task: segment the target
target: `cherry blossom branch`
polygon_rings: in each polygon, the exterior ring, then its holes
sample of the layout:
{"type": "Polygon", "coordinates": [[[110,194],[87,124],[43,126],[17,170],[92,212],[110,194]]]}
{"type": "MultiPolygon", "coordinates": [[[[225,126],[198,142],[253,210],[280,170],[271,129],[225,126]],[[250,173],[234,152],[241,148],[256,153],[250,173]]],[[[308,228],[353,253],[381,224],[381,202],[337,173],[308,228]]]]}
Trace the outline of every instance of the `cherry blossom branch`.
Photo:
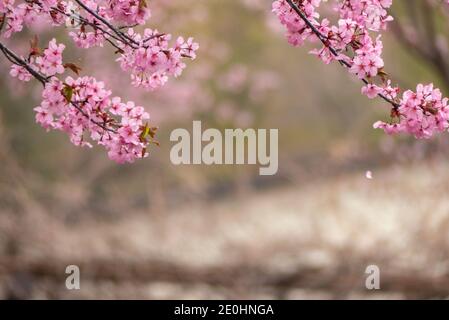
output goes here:
{"type": "MultiPolygon", "coordinates": [[[[310,52],[327,64],[336,60],[349,69],[350,73],[356,74],[366,85],[361,89],[361,93],[372,99],[379,96],[392,105],[389,122],[378,121],[372,127],[384,130],[387,134],[404,133],[412,134],[419,139],[430,139],[434,134],[449,131],[449,99],[443,96],[442,92],[432,84],[418,84],[415,91],[411,90],[401,91],[399,87],[391,85],[391,81],[384,70],[384,62],[382,57],[383,45],[380,34],[394,18],[389,14],[388,9],[392,6],[393,0],[380,1],[376,0],[348,0],[336,1],[333,5],[326,1],[306,0],[274,0],[273,5],[273,11],[278,17],[280,21],[287,29],[287,35],[288,42],[295,46],[301,46],[308,40],[314,40],[317,36],[323,46],[319,49],[315,49],[310,52]],[[319,10],[320,6],[332,5],[338,17],[335,24],[325,18],[320,18],[319,10]],[[378,35],[373,38],[374,33],[378,35]]],[[[436,29],[433,23],[433,15],[428,12],[424,12],[424,27],[420,29],[425,41],[419,43],[424,46],[430,45],[434,50],[437,46],[435,34],[436,29]],[[433,43],[429,44],[429,38],[433,43]]],[[[434,55],[435,62],[440,66],[444,60],[441,56],[434,55]]],[[[417,12],[412,7],[406,6],[414,18],[417,12]]],[[[429,8],[429,2],[420,2],[423,8],[429,8]]]]}
{"type": "MultiPolygon", "coordinates": [[[[50,82],[49,77],[46,77],[35,70],[32,67],[28,62],[21,58],[15,53],[7,47],[2,43],[0,41],[0,51],[2,51],[6,58],[11,62],[16,65],[24,68],[36,79],[44,86],[50,82]]],[[[87,114],[82,109],[78,102],[74,101],[69,101],[81,114],[87,118],[94,124],[98,126],[104,130],[112,132],[117,132],[114,129],[107,127],[103,124],[93,119],[87,114]]]]}
{"type": "MultiPolygon", "coordinates": [[[[103,81],[98,81],[93,76],[59,77],[69,69],[78,75],[81,68],[72,63],[63,63],[62,54],[66,46],[52,38],[47,48],[40,50],[37,37],[31,41],[31,48],[26,58],[20,57],[1,43],[0,50],[12,64],[9,74],[21,81],[28,82],[34,77],[44,86],[41,105],[33,109],[36,113],[36,122],[46,129],[60,130],[68,134],[72,143],[79,146],[92,146],[85,137],[106,149],[110,158],[118,163],[133,162],[137,159],[148,156],[147,148],[152,144],[159,144],[154,139],[157,128],[149,125],[149,115],[142,106],[135,105],[133,101],[122,102],[121,97],[114,97],[103,81]]],[[[171,45],[171,35],[147,28],[140,31],[133,30],[133,26],[143,25],[150,16],[145,0],[72,1],[44,0],[0,1],[0,37],[7,38],[22,31],[24,27],[37,18],[46,19],[55,27],[69,24],[74,28],[67,33],[77,46],[85,49],[100,46],[107,42],[114,47],[122,70],[130,73],[131,85],[151,91],[162,87],[168,80],[169,76],[179,77],[186,66],[184,58],[195,59],[198,46],[191,38],[178,37],[171,45]],[[128,27],[126,33],[121,30],[128,27]]]]}
{"type": "MultiPolygon", "coordinates": [[[[336,49],[331,46],[328,41],[328,38],[319,31],[310,21],[306,16],[292,0],[285,0],[290,6],[298,15],[312,31],[322,43],[326,47],[327,47],[332,54],[336,57],[339,63],[343,66],[347,68],[351,68],[353,66],[345,60],[339,58],[340,54],[338,53],[336,49]]],[[[398,103],[381,93],[376,94],[384,100],[390,104],[396,109],[400,106],[398,103]]],[[[363,78],[360,80],[367,85],[370,83],[367,79],[363,78]]]]}

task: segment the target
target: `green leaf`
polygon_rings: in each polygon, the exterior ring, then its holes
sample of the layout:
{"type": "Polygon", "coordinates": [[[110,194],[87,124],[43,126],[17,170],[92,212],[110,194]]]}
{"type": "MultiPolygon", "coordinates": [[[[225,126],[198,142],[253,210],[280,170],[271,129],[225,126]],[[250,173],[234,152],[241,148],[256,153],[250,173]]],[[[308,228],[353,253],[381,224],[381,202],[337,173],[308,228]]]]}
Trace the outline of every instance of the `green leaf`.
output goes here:
{"type": "Polygon", "coordinates": [[[65,84],[64,88],[62,90],[62,95],[66,98],[67,102],[71,102],[73,94],[73,89],[72,87],[65,84]]]}

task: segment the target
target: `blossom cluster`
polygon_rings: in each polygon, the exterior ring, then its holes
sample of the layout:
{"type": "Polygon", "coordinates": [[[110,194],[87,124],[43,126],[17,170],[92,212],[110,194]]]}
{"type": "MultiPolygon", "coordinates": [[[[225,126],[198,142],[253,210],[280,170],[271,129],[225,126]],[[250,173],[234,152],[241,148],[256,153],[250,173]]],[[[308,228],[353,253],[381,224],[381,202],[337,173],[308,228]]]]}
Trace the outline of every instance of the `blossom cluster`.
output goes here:
{"type": "Polygon", "coordinates": [[[36,64],[38,65],[41,72],[42,73],[47,76],[53,76],[57,74],[61,74],[64,73],[65,69],[62,62],[62,54],[66,46],[62,44],[57,44],[55,38],[49,42],[48,48],[45,49],[42,55],[38,56],[36,59],[36,64]]]}
{"type": "Polygon", "coordinates": [[[79,146],[92,146],[84,139],[89,138],[108,150],[108,156],[113,160],[119,163],[132,163],[136,159],[148,156],[147,148],[151,138],[149,125],[144,121],[149,120],[149,115],[142,106],[137,106],[132,102],[123,103],[119,97],[111,97],[111,91],[107,90],[104,83],[92,77],[85,76],[75,79],[68,77],[63,81],[55,78],[45,86],[42,95],[43,100],[39,106],[35,108],[37,122],[47,129],[61,130],[68,134],[72,143],[79,146]]]}
{"type": "Polygon", "coordinates": [[[118,59],[123,70],[131,72],[132,84],[137,87],[142,87],[149,90],[157,89],[166,83],[169,75],[178,77],[186,66],[182,61],[182,57],[188,57],[195,60],[196,54],[196,50],[200,47],[190,38],[186,41],[181,37],[178,38],[174,47],[170,48],[168,44],[172,35],[159,34],[157,30],[145,29],[143,35],[136,33],[130,29],[127,35],[141,47],[137,50],[130,46],[123,46],[123,52],[118,59]]]}
{"type": "MultiPolygon", "coordinates": [[[[27,27],[31,28],[36,19],[41,19],[53,26],[68,26],[69,35],[78,47],[87,49],[96,46],[111,45],[118,56],[117,60],[123,70],[131,74],[131,81],[134,86],[150,90],[158,89],[167,82],[169,76],[178,77],[186,66],[184,59],[195,59],[199,46],[190,37],[186,40],[179,36],[170,47],[171,35],[147,28],[141,33],[134,30],[135,26],[144,24],[150,17],[151,13],[145,0],[0,0],[0,37],[8,38],[27,27]]],[[[109,157],[119,163],[132,162],[136,159],[146,157],[148,146],[154,142],[155,128],[150,127],[148,121],[150,117],[143,107],[137,106],[132,102],[122,102],[121,98],[112,96],[104,83],[91,76],[76,77],[62,76],[68,68],[78,74],[81,69],[72,63],[63,63],[62,54],[66,46],[53,39],[43,51],[38,48],[36,38],[31,44],[30,52],[25,56],[12,58],[10,53],[2,51],[13,63],[9,74],[21,81],[28,82],[34,77],[44,84],[41,104],[35,108],[37,122],[48,130],[52,129],[66,132],[70,137],[71,142],[79,146],[90,146],[92,141],[106,148],[109,157]]]]}
{"type": "Polygon", "coordinates": [[[412,134],[417,138],[429,138],[436,133],[447,131],[449,124],[449,112],[448,99],[442,97],[441,91],[432,85],[425,85],[419,84],[414,92],[410,90],[404,92],[399,106],[396,111],[399,119],[399,123],[388,123],[379,121],[374,124],[374,128],[379,128],[390,134],[404,132],[412,134]]]}
{"type": "Polygon", "coordinates": [[[320,17],[319,9],[322,4],[328,2],[321,0],[274,0],[273,5],[273,11],[287,30],[287,41],[294,46],[302,46],[306,41],[313,42],[320,39],[322,46],[310,52],[327,64],[333,61],[338,61],[347,67],[349,71],[365,82],[361,92],[369,98],[381,97],[389,102],[392,106],[392,123],[378,122],[373,127],[382,129],[389,134],[402,132],[411,134],[418,138],[430,138],[433,134],[447,129],[447,99],[442,97],[440,90],[433,88],[433,85],[418,85],[416,92],[408,91],[404,92],[401,99],[399,99],[400,88],[393,86],[384,69],[384,61],[382,57],[383,45],[380,32],[386,29],[389,22],[394,19],[388,14],[388,10],[392,5],[393,0],[333,0],[334,8],[338,15],[335,25],[331,24],[330,20],[320,17]],[[294,6],[302,13],[302,17],[295,11],[294,6]]]}

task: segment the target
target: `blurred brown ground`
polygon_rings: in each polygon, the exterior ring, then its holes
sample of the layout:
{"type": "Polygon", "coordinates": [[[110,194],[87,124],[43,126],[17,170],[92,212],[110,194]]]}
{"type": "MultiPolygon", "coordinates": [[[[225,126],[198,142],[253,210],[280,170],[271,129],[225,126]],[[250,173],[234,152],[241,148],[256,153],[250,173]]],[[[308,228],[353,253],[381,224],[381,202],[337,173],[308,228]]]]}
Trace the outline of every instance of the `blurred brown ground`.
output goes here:
{"type": "Polygon", "coordinates": [[[28,203],[28,211],[20,213],[4,212],[0,215],[1,252],[0,267],[0,298],[190,298],[194,299],[225,298],[253,299],[266,298],[324,298],[446,298],[449,293],[448,235],[449,215],[449,202],[444,200],[449,188],[449,167],[442,159],[404,167],[395,166],[373,172],[374,178],[370,181],[361,173],[335,177],[300,187],[287,187],[250,194],[236,199],[215,201],[211,203],[193,203],[155,215],[148,212],[134,212],[109,221],[92,219],[93,213],[86,212],[84,218],[74,223],[49,215],[36,203],[28,203]],[[81,268],[81,291],[70,291],[65,288],[65,266],[75,264],[81,268]],[[372,263],[381,269],[381,291],[365,290],[365,268],[372,263]]]}

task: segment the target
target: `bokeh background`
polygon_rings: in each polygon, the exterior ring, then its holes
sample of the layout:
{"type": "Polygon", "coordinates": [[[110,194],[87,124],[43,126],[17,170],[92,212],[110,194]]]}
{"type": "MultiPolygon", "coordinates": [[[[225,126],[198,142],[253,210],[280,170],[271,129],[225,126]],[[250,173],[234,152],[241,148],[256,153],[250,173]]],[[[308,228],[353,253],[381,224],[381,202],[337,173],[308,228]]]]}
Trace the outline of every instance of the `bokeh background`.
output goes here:
{"type": "MultiPolygon", "coordinates": [[[[109,161],[102,149],[76,149],[64,134],[56,132],[47,133],[35,123],[32,108],[39,103],[39,86],[31,84],[24,86],[10,79],[5,60],[0,65],[0,137],[0,298],[63,299],[93,298],[198,299],[308,299],[445,298],[449,296],[449,165],[449,134],[420,142],[407,137],[389,137],[371,127],[378,119],[388,119],[389,109],[382,101],[365,99],[360,93],[361,84],[336,65],[327,66],[308,54],[307,49],[288,46],[268,0],[152,0],[153,17],[147,25],[178,35],[192,35],[201,45],[197,60],[190,62],[182,77],[172,80],[160,91],[150,94],[134,90],[115,62],[111,50],[66,50],[66,58],[83,66],[83,72],[107,80],[117,94],[145,105],[159,129],[158,138],[162,146],[153,149],[150,157],[133,165],[119,166],[109,161]],[[218,128],[279,128],[279,173],[274,176],[258,176],[258,166],[173,166],[169,160],[169,134],[173,128],[191,128],[193,120],[202,120],[204,126],[218,128]],[[379,265],[381,273],[381,290],[369,291],[365,288],[365,268],[371,264],[379,265]],[[81,290],[70,291],[65,288],[65,267],[74,264],[81,268],[81,290]],[[366,179],[366,171],[372,171],[372,179],[366,179]]],[[[449,85],[447,16],[428,0],[396,0],[393,8],[400,22],[385,36],[385,59],[388,73],[404,88],[412,88],[419,82],[433,82],[448,94],[449,85]]],[[[23,34],[9,43],[18,50],[35,31],[23,34]]],[[[39,30],[42,42],[55,34],[39,30]]],[[[65,41],[65,31],[61,30],[55,36],[65,41]]]]}

